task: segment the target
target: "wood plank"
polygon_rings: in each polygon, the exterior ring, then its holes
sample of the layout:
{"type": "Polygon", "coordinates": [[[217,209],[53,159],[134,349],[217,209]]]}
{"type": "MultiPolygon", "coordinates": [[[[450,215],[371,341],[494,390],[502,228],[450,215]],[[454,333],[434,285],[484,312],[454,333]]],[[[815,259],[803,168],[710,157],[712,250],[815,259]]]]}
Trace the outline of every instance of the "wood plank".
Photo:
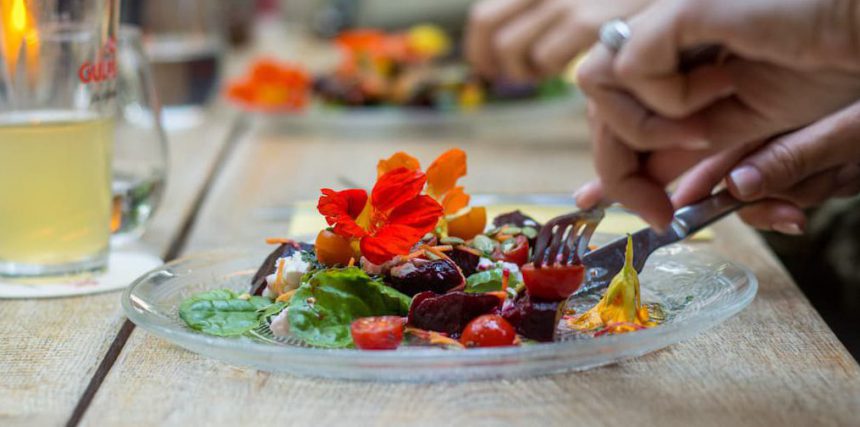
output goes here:
{"type": "MultiPolygon", "coordinates": [[[[176,425],[204,422],[211,425],[288,423],[298,425],[439,425],[549,424],[642,425],[851,425],[860,401],[860,369],[757,236],[734,218],[717,226],[717,237],[710,247],[752,268],[761,282],[759,295],[749,308],[721,326],[695,338],[641,358],[590,371],[519,380],[429,385],[323,381],[232,366],[195,355],[139,329],[135,330],[116,365],[104,381],[82,423],[86,425],[134,423],[176,425]]],[[[339,173],[362,184],[372,183],[376,159],[401,149],[417,154],[425,164],[448,146],[460,145],[470,153],[470,174],[465,183],[471,192],[567,192],[592,176],[588,152],[569,145],[495,145],[485,141],[427,140],[357,141],[268,134],[261,128],[242,143],[216,183],[191,237],[190,251],[245,244],[259,245],[264,237],[281,233],[287,227],[284,220],[265,221],[260,211],[317,195],[320,186],[336,186],[339,173]]]]}
{"type": "MultiPolygon", "coordinates": [[[[58,425],[67,421],[125,320],[119,304],[119,291],[91,296],[41,300],[0,300],[0,372],[0,425],[58,425]]],[[[171,160],[169,178],[163,202],[142,243],[163,256],[172,243],[185,218],[189,215],[194,196],[209,174],[235,114],[222,108],[213,112],[216,124],[169,134],[171,160]]]]}

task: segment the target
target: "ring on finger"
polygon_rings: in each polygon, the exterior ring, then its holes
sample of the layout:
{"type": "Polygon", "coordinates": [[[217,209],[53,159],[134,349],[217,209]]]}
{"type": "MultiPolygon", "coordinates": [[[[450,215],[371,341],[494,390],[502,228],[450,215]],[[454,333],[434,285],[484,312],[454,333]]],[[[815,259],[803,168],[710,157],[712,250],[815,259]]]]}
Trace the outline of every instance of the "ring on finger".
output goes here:
{"type": "Polygon", "coordinates": [[[606,22],[600,27],[599,34],[599,42],[614,53],[619,51],[630,37],[630,27],[624,20],[617,18],[606,22]]]}

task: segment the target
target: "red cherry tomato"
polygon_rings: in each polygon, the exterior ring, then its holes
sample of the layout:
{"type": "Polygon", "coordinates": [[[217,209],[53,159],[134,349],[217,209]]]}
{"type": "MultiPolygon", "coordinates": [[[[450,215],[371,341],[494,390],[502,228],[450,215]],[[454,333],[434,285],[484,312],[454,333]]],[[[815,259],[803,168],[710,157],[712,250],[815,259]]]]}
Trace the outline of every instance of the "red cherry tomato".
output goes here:
{"type": "Polygon", "coordinates": [[[582,265],[560,266],[558,265],[551,267],[545,265],[541,268],[536,268],[530,263],[522,266],[521,270],[526,289],[529,294],[534,297],[550,301],[559,301],[568,297],[576,291],[582,285],[584,274],[584,268],[582,265]]]}
{"type": "Polygon", "coordinates": [[[522,234],[515,237],[514,246],[502,253],[502,259],[506,262],[513,263],[518,266],[522,266],[528,262],[529,250],[529,245],[528,238],[522,234]]]}
{"type": "Polygon", "coordinates": [[[501,316],[493,314],[486,314],[478,317],[472,320],[465,328],[461,336],[460,342],[467,347],[486,347],[509,346],[514,345],[516,337],[516,333],[514,327],[501,316]]]}
{"type": "Polygon", "coordinates": [[[365,350],[387,350],[396,349],[402,341],[405,319],[397,316],[381,316],[377,317],[370,317],[360,318],[352,322],[351,327],[351,334],[354,342],[357,348],[365,350]]]}

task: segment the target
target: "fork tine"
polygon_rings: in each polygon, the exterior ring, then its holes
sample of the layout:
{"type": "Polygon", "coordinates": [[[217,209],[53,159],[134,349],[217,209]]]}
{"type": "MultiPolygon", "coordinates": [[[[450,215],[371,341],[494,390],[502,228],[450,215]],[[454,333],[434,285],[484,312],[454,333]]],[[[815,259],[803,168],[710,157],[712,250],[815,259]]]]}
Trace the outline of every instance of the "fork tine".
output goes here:
{"type": "Polygon", "coordinates": [[[540,268],[544,262],[545,258],[550,259],[552,257],[547,254],[551,242],[555,237],[556,232],[561,224],[566,224],[571,214],[567,214],[552,219],[545,223],[541,229],[538,236],[532,258],[532,260],[536,267],[540,268]]]}
{"type": "Polygon", "coordinates": [[[575,246],[579,235],[580,229],[582,225],[581,221],[577,221],[571,226],[569,234],[565,238],[564,243],[562,248],[561,259],[561,265],[567,265],[570,258],[571,252],[575,252],[576,246],[575,246]]]}
{"type": "Polygon", "coordinates": [[[602,219],[604,214],[602,209],[594,209],[559,216],[548,221],[541,229],[538,236],[532,257],[535,267],[540,268],[545,263],[552,267],[557,261],[562,265],[567,265],[571,263],[580,263],[588,248],[587,246],[597,226],[602,219]]]}
{"type": "Polygon", "coordinates": [[[581,263],[584,256],[588,250],[589,243],[598,225],[598,222],[588,222],[584,228],[584,229],[576,244],[576,249],[574,256],[573,263],[577,264],[581,263]]]}
{"type": "Polygon", "coordinates": [[[547,264],[551,267],[555,264],[558,259],[559,254],[560,250],[560,246],[563,238],[569,227],[569,223],[565,221],[559,224],[558,225],[553,234],[552,241],[547,252],[547,264]]]}

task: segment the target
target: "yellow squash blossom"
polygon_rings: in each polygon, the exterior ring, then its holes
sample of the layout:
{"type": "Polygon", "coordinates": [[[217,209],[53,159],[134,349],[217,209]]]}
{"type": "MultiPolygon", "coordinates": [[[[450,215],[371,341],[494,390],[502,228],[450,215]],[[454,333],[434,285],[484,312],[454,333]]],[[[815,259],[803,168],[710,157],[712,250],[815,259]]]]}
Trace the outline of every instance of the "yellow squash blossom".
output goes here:
{"type": "Polygon", "coordinates": [[[625,263],[622,269],[612,280],[606,292],[598,304],[582,314],[570,320],[569,325],[576,330],[589,331],[603,329],[602,333],[622,333],[654,326],[656,323],[650,320],[647,308],[641,305],[640,294],[640,285],[637,273],[633,265],[633,255],[632,238],[628,236],[625,259],[625,263]]]}

